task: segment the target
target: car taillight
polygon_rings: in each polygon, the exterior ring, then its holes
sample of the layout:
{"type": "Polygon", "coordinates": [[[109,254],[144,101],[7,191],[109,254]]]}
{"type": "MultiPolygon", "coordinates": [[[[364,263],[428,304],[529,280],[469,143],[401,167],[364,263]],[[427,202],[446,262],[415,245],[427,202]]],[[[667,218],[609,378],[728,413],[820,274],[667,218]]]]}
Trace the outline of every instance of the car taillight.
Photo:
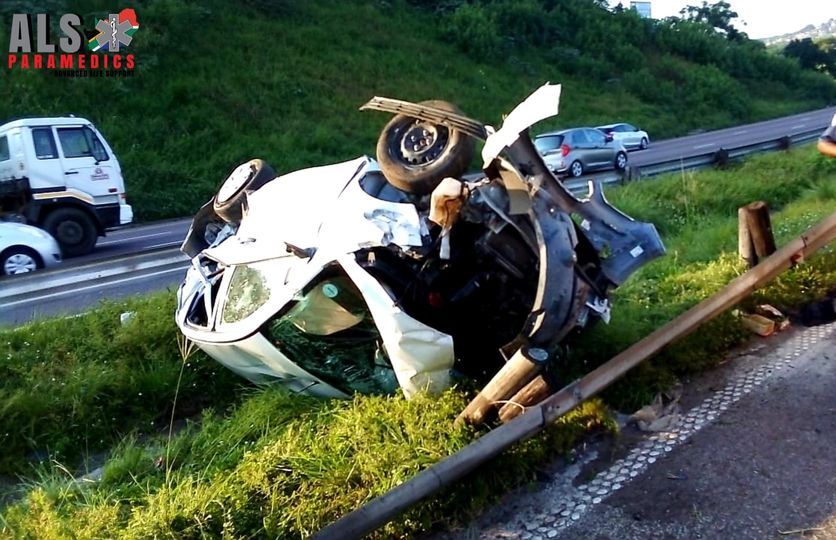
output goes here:
{"type": "Polygon", "coordinates": [[[562,157],[566,157],[569,153],[571,149],[570,148],[567,144],[562,144],[561,147],[561,153],[562,157]]]}

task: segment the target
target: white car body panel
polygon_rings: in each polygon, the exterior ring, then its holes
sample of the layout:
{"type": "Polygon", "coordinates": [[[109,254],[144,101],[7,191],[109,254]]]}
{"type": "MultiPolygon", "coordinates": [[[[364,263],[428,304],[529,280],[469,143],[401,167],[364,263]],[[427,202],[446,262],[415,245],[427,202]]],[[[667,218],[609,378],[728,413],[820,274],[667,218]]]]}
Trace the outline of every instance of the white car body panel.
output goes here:
{"type": "Polygon", "coordinates": [[[328,266],[339,264],[361,292],[381,337],[401,389],[408,398],[421,390],[436,393],[450,386],[450,371],[454,362],[453,338],[412,318],[400,309],[383,286],[354,260],[353,253],[361,248],[394,244],[404,249],[422,246],[422,226],[414,205],[385,201],[371,196],[362,189],[359,181],[367,171],[376,169],[376,163],[365,157],[342,163],[301,170],[277,178],[248,196],[248,207],[235,234],[204,250],[203,255],[227,267],[218,291],[218,299],[211,299],[210,329],[195,328],[187,322],[187,309],[198,295],[209,288],[204,284],[197,256],[178,292],[177,322],[182,332],[218,361],[257,384],[282,379],[294,389],[328,397],[346,397],[342,393],[296,365],[257,330],[298,297],[302,290],[328,266]],[[242,320],[230,323],[224,321],[230,283],[239,268],[261,269],[270,298],[242,320]],[[288,252],[287,243],[303,249],[316,248],[314,255],[308,260],[288,252]]]}
{"type": "Polygon", "coordinates": [[[60,249],[55,239],[47,232],[35,227],[19,223],[7,222],[0,222],[0,253],[14,246],[22,246],[34,250],[41,257],[44,268],[55,266],[61,262],[60,249]]]}
{"type": "Polygon", "coordinates": [[[502,151],[516,140],[523,131],[540,121],[558,115],[561,90],[561,85],[544,84],[513,109],[507,116],[503,122],[502,128],[494,133],[489,135],[482,150],[483,166],[487,167],[502,151]]]}

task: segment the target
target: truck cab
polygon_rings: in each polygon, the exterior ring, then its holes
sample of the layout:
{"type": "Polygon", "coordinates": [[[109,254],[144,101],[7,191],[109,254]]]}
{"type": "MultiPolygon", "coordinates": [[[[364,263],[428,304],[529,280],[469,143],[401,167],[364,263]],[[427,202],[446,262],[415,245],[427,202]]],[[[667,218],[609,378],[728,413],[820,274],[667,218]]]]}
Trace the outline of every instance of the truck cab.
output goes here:
{"type": "Polygon", "coordinates": [[[123,177],[118,160],[105,139],[92,123],[86,119],[73,117],[52,117],[15,120],[0,126],[0,215],[44,228],[57,239],[65,257],[76,256],[91,252],[99,236],[104,236],[106,230],[131,223],[133,216],[132,207],[127,204],[123,177]]]}

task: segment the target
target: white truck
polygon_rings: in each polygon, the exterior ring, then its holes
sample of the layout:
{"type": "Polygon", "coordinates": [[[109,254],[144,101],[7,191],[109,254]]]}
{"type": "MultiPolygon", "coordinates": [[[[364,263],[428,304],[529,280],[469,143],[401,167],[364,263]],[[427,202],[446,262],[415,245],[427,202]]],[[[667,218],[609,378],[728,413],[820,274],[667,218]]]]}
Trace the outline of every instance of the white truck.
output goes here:
{"type": "Polygon", "coordinates": [[[73,117],[53,117],[49,118],[29,118],[12,121],[0,126],[0,218],[28,223],[46,230],[57,240],[65,257],[77,256],[91,252],[99,236],[104,236],[107,229],[131,223],[133,216],[132,207],[127,204],[123,177],[117,158],[104,138],[89,120],[73,117]]]}

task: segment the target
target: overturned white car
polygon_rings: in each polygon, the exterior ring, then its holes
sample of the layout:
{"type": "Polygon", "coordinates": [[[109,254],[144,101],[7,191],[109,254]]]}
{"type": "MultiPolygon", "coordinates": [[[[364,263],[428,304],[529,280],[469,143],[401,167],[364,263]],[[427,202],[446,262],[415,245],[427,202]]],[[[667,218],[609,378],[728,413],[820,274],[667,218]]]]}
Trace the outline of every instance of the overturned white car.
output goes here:
{"type": "Polygon", "coordinates": [[[193,260],[178,294],[176,320],[182,332],[220,363],[256,383],[282,382],[295,391],[324,396],[347,397],[353,393],[434,392],[446,388],[459,375],[484,380],[490,378],[510,355],[519,351],[534,362],[549,363],[568,332],[595,317],[609,319],[608,293],[644,263],[665,252],[655,228],[621,214],[605,201],[599,185],[590,185],[590,197],[579,201],[545,166],[526,132],[530,124],[557,113],[560,86],[544,85],[508,115],[499,131],[466,117],[448,103],[435,101],[416,104],[376,97],[361,108],[396,113],[379,137],[376,161],[366,157],[278,176],[262,160],[254,160],[238,167],[222,185],[216,196],[198,212],[182,248],[193,260]],[[475,139],[483,139],[483,174],[465,180],[462,176],[473,157],[475,139]]]}

